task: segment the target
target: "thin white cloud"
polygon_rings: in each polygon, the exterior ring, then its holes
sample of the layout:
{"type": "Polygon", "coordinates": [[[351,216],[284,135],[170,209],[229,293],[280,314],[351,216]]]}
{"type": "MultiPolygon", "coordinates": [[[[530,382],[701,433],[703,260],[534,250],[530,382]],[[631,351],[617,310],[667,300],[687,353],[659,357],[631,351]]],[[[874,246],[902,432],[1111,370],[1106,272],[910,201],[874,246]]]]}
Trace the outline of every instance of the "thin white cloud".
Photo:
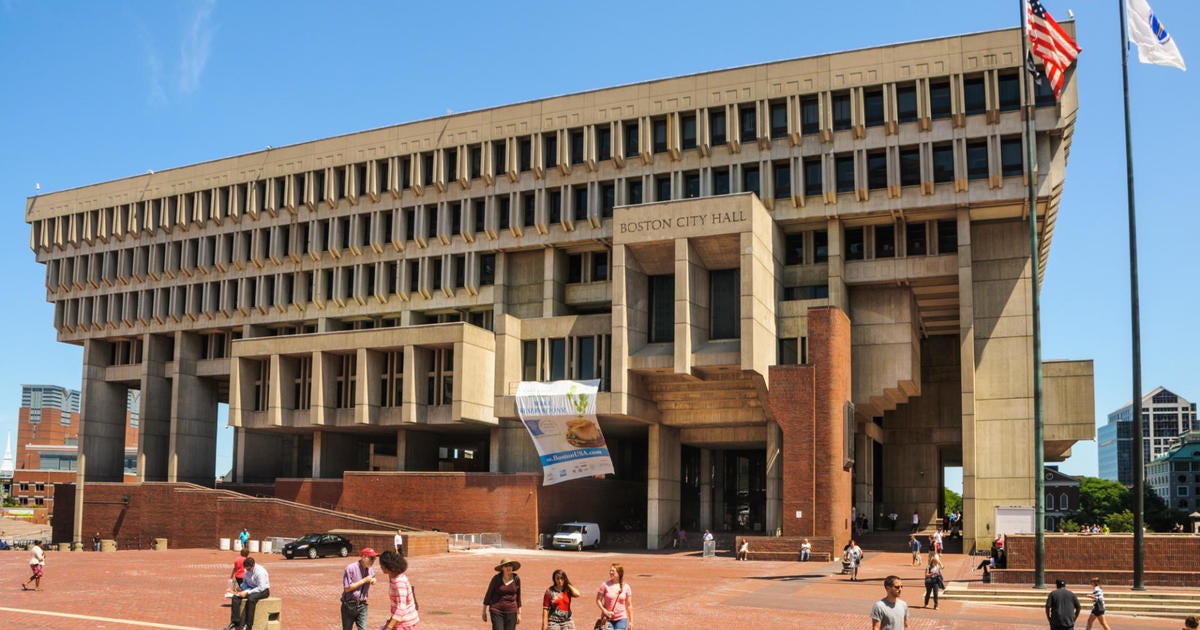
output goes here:
{"type": "Polygon", "coordinates": [[[178,86],[181,93],[190,93],[197,89],[204,69],[211,51],[211,44],[215,30],[209,21],[216,4],[215,0],[203,0],[188,21],[182,39],[180,54],[179,82],[178,86]]]}
{"type": "Polygon", "coordinates": [[[149,92],[148,96],[149,104],[153,106],[161,106],[166,104],[168,100],[167,94],[162,83],[162,70],[161,63],[156,53],[152,47],[147,46],[147,50],[146,63],[149,71],[148,82],[149,92]]]}

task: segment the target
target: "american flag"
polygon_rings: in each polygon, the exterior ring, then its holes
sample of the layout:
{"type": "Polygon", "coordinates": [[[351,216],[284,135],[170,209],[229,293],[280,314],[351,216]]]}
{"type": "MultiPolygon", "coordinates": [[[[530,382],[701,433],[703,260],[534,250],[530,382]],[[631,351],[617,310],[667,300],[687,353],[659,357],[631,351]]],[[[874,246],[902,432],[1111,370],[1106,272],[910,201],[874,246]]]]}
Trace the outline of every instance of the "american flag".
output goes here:
{"type": "Polygon", "coordinates": [[[1044,62],[1047,77],[1053,88],[1056,98],[1060,95],[1064,71],[1074,62],[1081,49],[1044,8],[1039,0],[1027,0],[1027,32],[1031,45],[1032,53],[1044,62]]]}

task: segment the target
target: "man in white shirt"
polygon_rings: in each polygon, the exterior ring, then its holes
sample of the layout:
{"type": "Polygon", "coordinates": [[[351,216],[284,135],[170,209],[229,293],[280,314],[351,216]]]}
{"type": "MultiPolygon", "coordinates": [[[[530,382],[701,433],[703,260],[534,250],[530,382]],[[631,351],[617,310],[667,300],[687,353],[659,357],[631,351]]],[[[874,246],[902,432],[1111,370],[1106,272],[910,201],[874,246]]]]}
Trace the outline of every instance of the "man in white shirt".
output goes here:
{"type": "Polygon", "coordinates": [[[269,597],[270,593],[269,575],[265,568],[257,564],[253,557],[248,557],[243,564],[246,570],[242,585],[242,590],[235,592],[231,604],[231,621],[225,630],[232,630],[244,628],[253,628],[254,622],[255,608],[259,600],[269,597]],[[239,599],[244,599],[244,606],[239,606],[239,599]]]}
{"type": "Polygon", "coordinates": [[[396,553],[402,557],[404,556],[403,551],[403,544],[402,529],[397,529],[394,538],[394,545],[396,553]]]}

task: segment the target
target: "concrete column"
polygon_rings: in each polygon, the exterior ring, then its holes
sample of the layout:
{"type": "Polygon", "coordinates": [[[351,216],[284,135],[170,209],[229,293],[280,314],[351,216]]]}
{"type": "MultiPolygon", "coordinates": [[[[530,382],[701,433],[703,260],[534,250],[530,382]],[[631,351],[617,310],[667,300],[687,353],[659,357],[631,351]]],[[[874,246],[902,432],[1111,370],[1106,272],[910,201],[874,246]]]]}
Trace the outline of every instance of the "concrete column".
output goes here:
{"type": "Polygon", "coordinates": [[[700,529],[713,529],[712,498],[712,450],[703,447],[700,451],[700,498],[699,502],[700,524],[700,529]]]}
{"type": "MultiPolygon", "coordinates": [[[[674,373],[690,375],[695,341],[704,341],[703,337],[696,339],[700,332],[693,329],[694,312],[692,308],[693,301],[707,303],[707,290],[702,299],[692,296],[693,283],[701,280],[700,276],[704,276],[702,284],[707,285],[707,277],[702,268],[692,265],[689,239],[675,239],[674,244],[675,301],[674,306],[674,373]]],[[[701,324],[706,323],[708,317],[698,318],[701,324]]],[[[707,316],[707,307],[702,314],[707,316]]]]}
{"type": "Polygon", "coordinates": [[[166,481],[168,477],[168,465],[170,448],[171,396],[172,384],[165,374],[165,364],[173,359],[171,338],[165,336],[148,334],[143,336],[143,358],[140,388],[138,463],[138,481],[166,481]]]}
{"type": "Polygon", "coordinates": [[[566,272],[566,254],[560,250],[552,247],[548,247],[543,250],[543,317],[553,317],[566,314],[565,294],[566,272]]]}
{"type": "Polygon", "coordinates": [[[836,218],[830,218],[827,223],[828,271],[828,286],[830,305],[834,306],[849,314],[849,292],[846,285],[844,272],[845,266],[845,260],[843,227],[841,221],[836,218]]]}
{"type": "Polygon", "coordinates": [[[396,471],[402,471],[406,470],[407,440],[408,432],[404,430],[399,430],[396,434],[396,471]]]}
{"type": "Polygon", "coordinates": [[[313,442],[311,458],[312,464],[312,478],[322,478],[321,454],[325,432],[317,430],[313,434],[313,442]]]}
{"type": "Polygon", "coordinates": [[[542,472],[542,467],[536,448],[523,425],[519,422],[500,419],[498,426],[491,429],[491,457],[489,461],[490,472],[514,473],[523,472],[542,472]]]}
{"type": "Polygon", "coordinates": [[[777,423],[773,422],[767,422],[766,459],[766,512],[765,519],[766,531],[768,535],[782,528],[782,485],[783,469],[781,448],[782,444],[782,432],[777,423]]]}
{"type": "Polygon", "coordinates": [[[170,455],[168,467],[168,481],[193,483],[211,487],[215,482],[215,463],[218,395],[216,382],[196,376],[196,365],[202,354],[202,339],[200,335],[180,332],[176,336],[174,370],[172,377],[170,455]]]}
{"type": "Polygon", "coordinates": [[[79,465],[79,474],[86,474],[87,482],[123,482],[126,415],[128,388],[124,385],[106,382],[106,370],[111,362],[111,343],[89,339],[84,345],[79,443],[82,454],[86,456],[87,470],[79,465]]]}
{"type": "Polygon", "coordinates": [[[357,367],[356,390],[355,423],[367,425],[378,423],[379,409],[379,403],[381,399],[380,383],[385,353],[359,348],[356,355],[357,367]]]}
{"type": "Polygon", "coordinates": [[[313,451],[313,478],[322,478],[333,479],[340,478],[347,470],[363,470],[367,469],[367,463],[357,459],[358,441],[350,434],[327,431],[319,431],[314,433],[313,451]]]}
{"type": "Polygon", "coordinates": [[[235,480],[240,483],[268,483],[281,476],[295,476],[297,472],[297,436],[276,431],[268,432],[237,428],[235,434],[235,480]]]}
{"type": "Polygon", "coordinates": [[[873,483],[874,474],[873,467],[873,453],[874,441],[864,433],[857,433],[854,437],[855,446],[854,483],[854,506],[858,515],[865,515],[873,525],[878,517],[873,507],[873,498],[874,494],[873,483]]]}
{"type": "Polygon", "coordinates": [[[647,516],[647,549],[658,549],[669,543],[664,537],[680,519],[680,489],[681,449],[678,429],[655,424],[648,427],[647,516]]]}

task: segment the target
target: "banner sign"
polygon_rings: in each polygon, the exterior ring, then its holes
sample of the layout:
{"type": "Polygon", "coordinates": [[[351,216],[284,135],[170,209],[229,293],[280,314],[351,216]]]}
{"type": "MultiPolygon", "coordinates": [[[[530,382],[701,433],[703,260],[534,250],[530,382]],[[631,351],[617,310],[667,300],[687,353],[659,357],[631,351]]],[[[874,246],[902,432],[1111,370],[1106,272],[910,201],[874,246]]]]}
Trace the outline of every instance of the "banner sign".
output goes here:
{"type": "Polygon", "coordinates": [[[544,474],[544,485],[551,485],[573,479],[614,473],[612,462],[596,416],[595,403],[599,380],[588,381],[520,382],[517,390],[516,403],[519,416],[530,434],[539,454],[544,474]]]}
{"type": "Polygon", "coordinates": [[[30,519],[34,517],[35,512],[34,508],[2,508],[0,511],[0,515],[6,518],[13,518],[30,519]]]}

